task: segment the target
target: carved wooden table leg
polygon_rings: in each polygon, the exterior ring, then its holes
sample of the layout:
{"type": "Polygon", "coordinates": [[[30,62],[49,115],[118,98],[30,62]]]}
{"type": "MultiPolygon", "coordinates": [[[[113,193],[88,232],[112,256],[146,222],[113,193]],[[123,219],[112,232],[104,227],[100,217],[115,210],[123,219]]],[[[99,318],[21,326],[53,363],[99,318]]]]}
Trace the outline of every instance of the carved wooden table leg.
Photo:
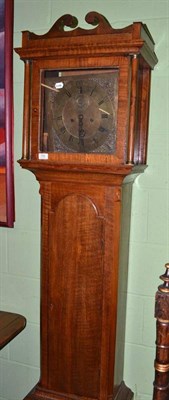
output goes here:
{"type": "Polygon", "coordinates": [[[158,287],[158,290],[156,294],[155,311],[155,316],[157,319],[157,323],[156,327],[157,331],[156,350],[155,369],[155,374],[154,389],[153,400],[169,400],[169,264],[165,264],[166,270],[165,274],[160,277],[164,283],[158,287]]]}

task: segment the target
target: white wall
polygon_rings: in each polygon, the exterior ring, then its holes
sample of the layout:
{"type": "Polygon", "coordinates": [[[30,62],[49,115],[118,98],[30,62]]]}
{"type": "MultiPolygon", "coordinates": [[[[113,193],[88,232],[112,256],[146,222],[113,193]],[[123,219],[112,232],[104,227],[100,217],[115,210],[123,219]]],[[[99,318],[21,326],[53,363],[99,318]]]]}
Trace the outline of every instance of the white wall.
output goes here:
{"type": "MultiPolygon", "coordinates": [[[[15,0],[15,11],[14,48],[21,45],[21,30],[29,30],[39,33],[46,32],[61,15],[69,13],[78,17],[80,26],[85,26],[84,17],[88,12],[94,10],[103,14],[115,28],[124,26],[136,21],[143,21],[148,25],[156,44],[156,52],[159,59],[159,63],[152,75],[152,84],[148,168],[144,174],[138,178],[134,185],[130,250],[126,342],[125,365],[124,378],[126,382],[135,392],[135,400],[152,400],[153,363],[155,352],[154,344],[155,340],[154,297],[159,281],[158,276],[164,271],[163,264],[169,260],[169,236],[168,232],[169,220],[169,182],[168,178],[169,166],[169,137],[168,133],[169,125],[168,117],[169,109],[169,0],[92,0],[15,0]]],[[[14,57],[15,125],[15,184],[16,206],[16,221],[14,229],[0,228],[0,309],[21,313],[27,317],[27,328],[0,353],[0,400],[21,400],[39,379],[39,285],[40,263],[39,251],[40,245],[40,203],[38,183],[30,172],[22,170],[16,162],[21,156],[22,123],[23,79],[23,64],[15,53],[14,57]]]]}

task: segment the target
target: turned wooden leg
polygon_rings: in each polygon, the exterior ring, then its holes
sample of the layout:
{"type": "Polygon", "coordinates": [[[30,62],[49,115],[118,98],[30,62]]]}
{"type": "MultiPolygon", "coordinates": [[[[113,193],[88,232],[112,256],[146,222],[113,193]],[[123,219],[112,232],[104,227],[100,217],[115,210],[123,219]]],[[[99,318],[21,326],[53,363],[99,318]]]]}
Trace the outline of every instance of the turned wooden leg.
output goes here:
{"type": "Polygon", "coordinates": [[[156,328],[156,348],[155,371],[155,376],[154,387],[153,400],[169,400],[169,264],[165,264],[166,270],[165,274],[160,277],[163,281],[163,284],[159,286],[156,294],[155,307],[155,318],[157,319],[156,328]]]}

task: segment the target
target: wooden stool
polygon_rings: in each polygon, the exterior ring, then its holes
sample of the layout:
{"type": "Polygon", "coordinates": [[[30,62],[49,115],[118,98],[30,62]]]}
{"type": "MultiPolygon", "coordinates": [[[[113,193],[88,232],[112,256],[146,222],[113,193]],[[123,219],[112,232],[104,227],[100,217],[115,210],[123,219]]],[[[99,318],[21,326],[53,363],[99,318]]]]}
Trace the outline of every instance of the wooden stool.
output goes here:
{"type": "Polygon", "coordinates": [[[5,346],[15,337],[25,328],[26,324],[26,319],[21,315],[13,313],[2,311],[0,311],[0,350],[5,346]]]}

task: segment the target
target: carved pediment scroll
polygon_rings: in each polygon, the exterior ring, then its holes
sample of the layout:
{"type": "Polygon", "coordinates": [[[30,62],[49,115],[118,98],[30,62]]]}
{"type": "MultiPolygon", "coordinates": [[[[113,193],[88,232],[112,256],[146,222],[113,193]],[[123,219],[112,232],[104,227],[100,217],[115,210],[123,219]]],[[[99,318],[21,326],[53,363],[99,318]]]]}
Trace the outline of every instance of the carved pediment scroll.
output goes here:
{"type": "MultiPolygon", "coordinates": [[[[74,16],[67,14],[64,15],[57,20],[48,32],[43,35],[37,35],[29,31],[29,40],[56,38],[56,37],[77,36],[96,34],[107,33],[107,34],[112,33],[119,31],[119,30],[112,28],[110,24],[106,18],[102,15],[96,12],[90,12],[85,16],[85,20],[89,25],[93,25],[91,29],[85,29],[78,27],[78,19],[74,16]],[[66,28],[71,28],[68,32],[66,28]]],[[[127,29],[132,30],[128,26],[127,29]]],[[[121,32],[124,29],[120,29],[121,32]]]]}

